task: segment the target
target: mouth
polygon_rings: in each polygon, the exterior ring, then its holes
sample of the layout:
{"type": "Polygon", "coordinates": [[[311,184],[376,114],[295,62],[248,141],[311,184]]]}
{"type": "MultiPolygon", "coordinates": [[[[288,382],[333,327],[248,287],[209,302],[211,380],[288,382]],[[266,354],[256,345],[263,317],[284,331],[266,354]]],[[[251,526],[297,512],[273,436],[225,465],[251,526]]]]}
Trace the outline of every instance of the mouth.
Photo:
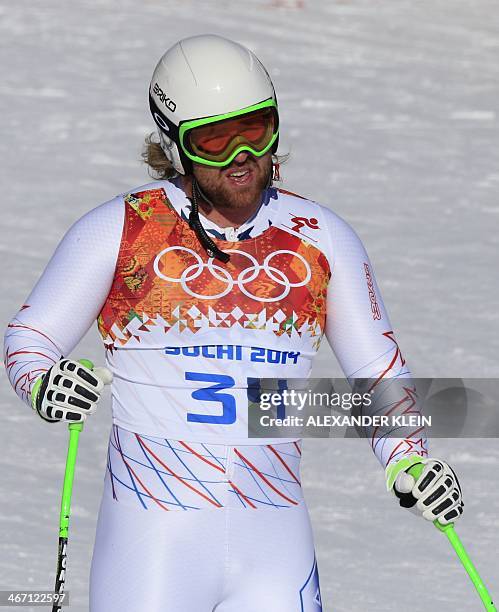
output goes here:
{"type": "Polygon", "coordinates": [[[232,169],[226,172],[225,176],[232,185],[246,185],[252,182],[254,175],[253,170],[249,168],[237,169],[232,169]]]}

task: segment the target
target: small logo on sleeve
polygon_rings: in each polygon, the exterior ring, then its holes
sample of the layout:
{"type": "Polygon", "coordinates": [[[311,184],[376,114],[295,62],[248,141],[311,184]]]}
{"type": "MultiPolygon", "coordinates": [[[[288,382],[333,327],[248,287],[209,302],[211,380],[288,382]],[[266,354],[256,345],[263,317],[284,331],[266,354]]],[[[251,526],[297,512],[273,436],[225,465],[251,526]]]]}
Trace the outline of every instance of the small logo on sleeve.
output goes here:
{"type": "Polygon", "coordinates": [[[314,217],[301,217],[296,215],[292,213],[289,213],[292,225],[287,225],[283,223],[282,227],[288,229],[312,242],[317,242],[317,239],[313,237],[313,234],[308,233],[308,230],[320,230],[318,219],[314,217]]]}
{"type": "Polygon", "coordinates": [[[381,320],[382,316],[380,310],[377,300],[369,265],[366,263],[364,263],[364,268],[367,284],[371,306],[372,315],[374,320],[381,320]]]}
{"type": "Polygon", "coordinates": [[[291,220],[294,224],[292,228],[291,227],[292,231],[300,232],[300,228],[306,227],[312,229],[319,229],[318,221],[315,217],[310,218],[294,216],[292,216],[291,220]]]}

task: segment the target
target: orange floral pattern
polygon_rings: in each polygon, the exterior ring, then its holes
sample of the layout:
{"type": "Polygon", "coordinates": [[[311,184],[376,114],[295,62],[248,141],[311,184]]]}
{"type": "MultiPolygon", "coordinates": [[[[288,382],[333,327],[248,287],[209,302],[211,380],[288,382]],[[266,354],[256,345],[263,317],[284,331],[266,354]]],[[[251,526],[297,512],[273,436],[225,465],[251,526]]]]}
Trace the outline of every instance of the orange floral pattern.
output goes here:
{"type": "Polygon", "coordinates": [[[131,320],[138,317],[144,324],[160,317],[166,323],[165,330],[179,322],[195,333],[204,326],[225,327],[240,325],[252,329],[263,329],[267,320],[271,319],[279,324],[272,329],[279,335],[305,331],[312,336],[322,336],[326,313],[326,292],[331,273],[325,256],[318,248],[274,225],[255,238],[237,242],[216,240],[219,248],[231,251],[231,260],[226,264],[209,259],[189,224],[179,216],[169,201],[163,188],[125,195],[125,222],[113,285],[98,319],[99,329],[105,340],[117,341],[116,329],[123,331],[131,320]]]}

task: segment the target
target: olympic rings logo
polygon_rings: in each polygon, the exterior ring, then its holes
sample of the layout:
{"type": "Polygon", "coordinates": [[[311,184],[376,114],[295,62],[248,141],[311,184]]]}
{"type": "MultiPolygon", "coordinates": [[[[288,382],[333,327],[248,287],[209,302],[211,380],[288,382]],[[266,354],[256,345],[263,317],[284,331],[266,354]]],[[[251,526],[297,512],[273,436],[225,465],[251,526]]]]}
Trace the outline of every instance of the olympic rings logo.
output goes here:
{"type": "Polygon", "coordinates": [[[259,264],[255,257],[246,252],[235,249],[227,249],[225,252],[245,257],[249,260],[250,265],[240,272],[235,280],[226,268],[214,263],[214,259],[210,258],[205,264],[198,253],[189,248],[181,246],[171,246],[159,252],[154,261],[153,268],[156,275],[164,280],[174,283],[180,283],[184,291],[190,296],[205,300],[222,298],[231,292],[236,285],[245,296],[260,302],[276,302],[288,296],[292,288],[305,286],[311,280],[311,269],[305,258],[298,253],[288,250],[278,250],[266,256],[262,264],[259,264]],[[179,278],[170,277],[160,270],[160,263],[163,257],[173,251],[183,251],[188,253],[194,258],[196,262],[186,268],[179,278]],[[292,283],[283,271],[271,265],[272,258],[282,254],[289,254],[300,260],[305,269],[305,279],[292,283]],[[205,269],[215,278],[226,285],[221,292],[211,295],[195,293],[187,284],[199,277],[205,269]],[[275,283],[283,287],[281,293],[274,297],[263,297],[254,295],[245,287],[257,278],[262,271],[275,283]]]}

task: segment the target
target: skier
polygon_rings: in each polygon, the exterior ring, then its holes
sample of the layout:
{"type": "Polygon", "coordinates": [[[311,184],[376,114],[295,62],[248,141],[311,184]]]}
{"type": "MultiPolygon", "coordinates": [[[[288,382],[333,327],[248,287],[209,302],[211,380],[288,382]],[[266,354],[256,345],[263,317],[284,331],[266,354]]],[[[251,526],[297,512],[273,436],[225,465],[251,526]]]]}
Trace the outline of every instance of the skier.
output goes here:
{"type": "MultiPolygon", "coordinates": [[[[80,422],[95,411],[103,384],[96,373],[68,357],[96,318],[114,378],[112,388],[113,423],[90,578],[91,612],[133,612],[144,609],[156,612],[253,612],[257,610],[318,612],[322,607],[311,527],[299,479],[300,439],[260,439],[248,437],[248,381],[263,378],[306,378],[324,333],[347,377],[380,380],[411,377],[396,341],[367,255],[356,233],[329,208],[273,187],[279,132],[279,110],[273,85],[265,68],[249,49],[219,36],[202,35],[179,41],[163,55],[152,77],[149,99],[160,142],[149,139],[146,157],[161,179],[122,194],[90,211],[69,229],[24,305],[9,324],[5,339],[5,366],[14,389],[46,422],[80,422]]],[[[424,432],[419,429],[404,437],[371,437],[374,452],[387,472],[388,484],[403,505],[443,525],[456,520],[462,512],[461,492],[456,476],[446,462],[429,458],[424,432]],[[418,481],[406,472],[417,461],[425,465],[418,481]]]]}

